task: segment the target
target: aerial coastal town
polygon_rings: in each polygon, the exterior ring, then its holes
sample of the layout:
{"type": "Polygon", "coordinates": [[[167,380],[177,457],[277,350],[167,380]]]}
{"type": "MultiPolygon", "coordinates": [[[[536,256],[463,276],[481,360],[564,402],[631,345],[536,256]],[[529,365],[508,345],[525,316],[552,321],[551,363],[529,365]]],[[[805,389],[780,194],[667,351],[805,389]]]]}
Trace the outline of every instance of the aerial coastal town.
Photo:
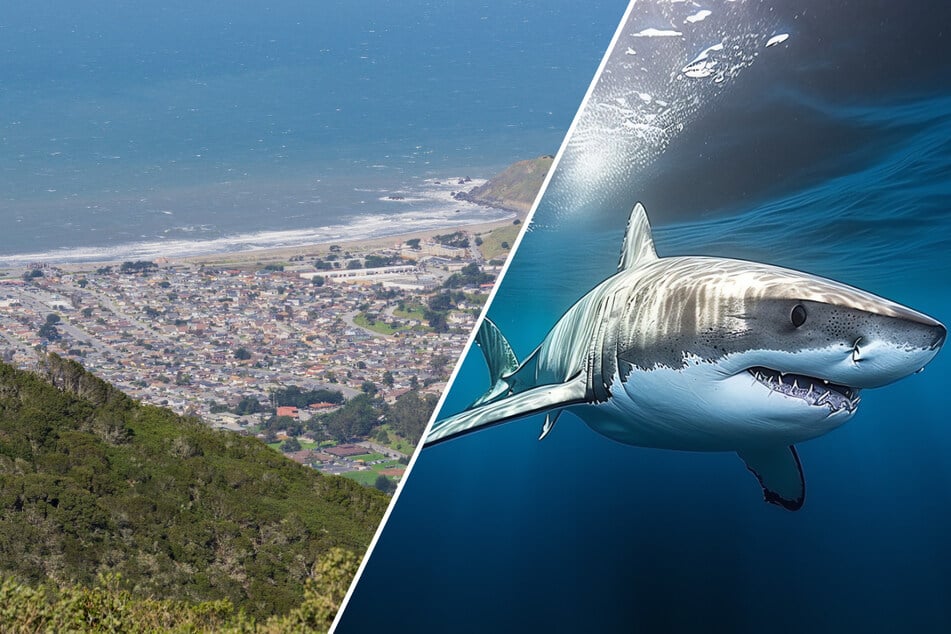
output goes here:
{"type": "MultiPolygon", "coordinates": [[[[345,474],[369,485],[396,482],[488,296],[525,214],[516,213],[513,220],[369,241],[183,259],[55,266],[39,263],[0,272],[0,351],[6,363],[25,369],[37,369],[49,352],[75,361],[138,400],[197,417],[209,425],[260,438],[297,461],[328,473],[345,474]],[[383,406],[413,410],[413,425],[381,420],[336,428],[318,421],[370,395],[383,406]]],[[[362,416],[376,416],[380,409],[366,408],[362,416]]]]}
{"type": "MultiPolygon", "coordinates": [[[[408,304],[422,306],[447,277],[469,263],[468,250],[461,249],[454,259],[432,256],[401,266],[337,270],[319,276],[313,265],[224,268],[186,263],[156,265],[131,263],[75,273],[46,265],[0,283],[0,309],[4,317],[3,339],[6,361],[23,368],[36,363],[38,347],[73,358],[138,399],[217,420],[210,407],[249,396],[266,401],[271,390],[291,383],[305,387],[335,385],[347,395],[354,395],[367,380],[379,383],[390,395],[398,392],[414,375],[422,384],[446,375],[444,355],[458,356],[461,333],[472,328],[477,298],[454,307],[447,316],[453,327],[440,332],[424,325],[423,316],[406,310],[408,304]],[[394,334],[386,337],[368,326],[373,316],[394,334]],[[380,384],[386,371],[393,375],[392,386],[380,384]]],[[[349,252],[343,254],[350,263],[367,256],[349,252]]],[[[486,292],[475,285],[462,289],[473,295],[486,292]]]]}
{"type": "MultiPolygon", "coordinates": [[[[286,264],[247,262],[224,266],[187,262],[129,262],[74,272],[51,266],[28,267],[20,276],[0,280],[0,314],[4,361],[22,368],[35,368],[41,352],[52,352],[77,361],[134,398],[202,418],[210,424],[240,432],[255,432],[269,410],[277,410],[271,393],[292,386],[305,390],[338,391],[347,399],[369,389],[390,403],[414,387],[437,396],[459,354],[502,261],[486,262],[464,231],[436,237],[459,245],[417,239],[368,252],[332,245],[321,255],[297,254],[286,264]],[[250,399],[262,405],[242,415],[237,410],[239,403],[250,399]],[[366,269],[366,262],[385,264],[366,269]]],[[[302,420],[340,404],[317,402],[305,409],[284,407],[279,414],[302,420]]],[[[404,457],[411,447],[386,452],[390,458],[404,457]]]]}

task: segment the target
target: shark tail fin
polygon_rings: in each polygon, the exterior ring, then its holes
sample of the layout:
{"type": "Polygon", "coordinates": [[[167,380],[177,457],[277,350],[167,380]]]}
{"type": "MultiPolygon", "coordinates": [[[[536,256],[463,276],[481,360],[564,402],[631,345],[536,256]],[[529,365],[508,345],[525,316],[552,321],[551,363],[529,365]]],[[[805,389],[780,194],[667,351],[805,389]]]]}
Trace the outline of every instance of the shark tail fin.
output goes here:
{"type": "Polygon", "coordinates": [[[489,402],[507,391],[509,386],[504,379],[513,373],[519,367],[519,361],[507,340],[496,325],[486,317],[482,322],[476,336],[475,341],[482,351],[489,372],[491,385],[488,391],[473,403],[470,407],[474,407],[489,402]]]}
{"type": "Polygon", "coordinates": [[[619,272],[628,269],[635,268],[658,258],[654,245],[650,224],[646,214],[646,210],[642,203],[637,202],[630,213],[622,246],[618,268],[619,272]]]}

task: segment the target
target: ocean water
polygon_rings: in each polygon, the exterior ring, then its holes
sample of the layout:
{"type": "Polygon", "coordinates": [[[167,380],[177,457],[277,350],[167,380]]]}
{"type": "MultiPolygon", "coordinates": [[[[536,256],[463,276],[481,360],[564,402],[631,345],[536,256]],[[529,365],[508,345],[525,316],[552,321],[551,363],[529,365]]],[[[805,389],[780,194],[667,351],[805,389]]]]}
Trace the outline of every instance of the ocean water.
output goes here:
{"type": "MultiPolygon", "coordinates": [[[[949,426],[951,359],[945,350],[922,372],[880,389],[864,391],[858,414],[841,429],[798,446],[806,479],[806,506],[794,514],[764,503],[759,486],[734,454],[676,452],[623,446],[600,436],[566,413],[543,442],[537,442],[543,417],[531,417],[448,441],[420,453],[336,631],[412,631],[840,632],[951,631],[951,474],[949,426]]],[[[619,44],[651,62],[626,69],[634,76],[642,66],[650,71],[626,94],[597,89],[589,106],[597,113],[617,103],[622,117],[583,117],[509,269],[488,312],[524,359],[575,299],[615,271],[627,213],[637,199],[647,206],[659,255],[704,254],[764,261],[831,277],[879,294],[951,323],[951,78],[944,67],[948,7],[925,0],[911,8],[887,2],[713,2],[692,4],[638,1],[619,44]],[[700,54],[720,42],[740,60],[718,66],[736,70],[715,84],[717,69],[692,87],[679,84],[700,54]],[[604,173],[581,161],[591,127],[620,121],[608,152],[593,161],[604,173]],[[648,42],[629,38],[648,29],[681,33],[648,42]],[[703,31],[685,20],[707,9],[703,31]],[[670,118],[653,133],[639,126],[670,118]],[[780,34],[788,38],[768,48],[764,44],[780,34]],[[597,180],[598,188],[584,189],[584,178],[597,180]]],[[[443,405],[443,416],[462,410],[485,390],[489,379],[477,348],[464,361],[443,405]]]]}
{"type": "Polygon", "coordinates": [[[186,2],[179,0],[142,5],[114,0],[78,2],[46,0],[7,6],[0,14],[0,220],[6,229],[0,248],[0,265],[169,255],[294,244],[339,233],[356,238],[390,231],[398,224],[450,225],[460,219],[432,182],[456,176],[487,177],[514,161],[556,151],[599,58],[621,1],[590,2],[582,15],[571,2],[369,2],[186,2]],[[385,199],[393,193],[421,198],[410,208],[385,199]],[[426,217],[391,220],[408,210],[426,217]]]}

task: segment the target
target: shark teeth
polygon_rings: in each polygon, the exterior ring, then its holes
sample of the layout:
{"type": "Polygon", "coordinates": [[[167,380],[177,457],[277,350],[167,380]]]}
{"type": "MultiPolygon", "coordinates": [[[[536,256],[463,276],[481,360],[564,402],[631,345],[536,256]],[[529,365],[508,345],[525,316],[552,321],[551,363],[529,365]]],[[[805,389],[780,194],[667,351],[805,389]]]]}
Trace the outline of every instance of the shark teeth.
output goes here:
{"type": "Polygon", "coordinates": [[[781,372],[763,367],[755,367],[748,370],[755,380],[769,388],[772,392],[777,392],[785,396],[800,399],[812,406],[828,408],[832,412],[843,410],[853,413],[860,403],[857,389],[832,383],[827,379],[816,378],[787,372],[781,372]]]}

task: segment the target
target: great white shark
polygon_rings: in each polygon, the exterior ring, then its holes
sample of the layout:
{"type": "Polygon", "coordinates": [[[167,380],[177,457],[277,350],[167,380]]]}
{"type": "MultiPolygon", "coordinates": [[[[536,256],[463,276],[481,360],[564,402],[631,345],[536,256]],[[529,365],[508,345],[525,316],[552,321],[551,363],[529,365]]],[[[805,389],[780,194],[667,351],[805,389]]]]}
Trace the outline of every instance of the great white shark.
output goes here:
{"type": "Polygon", "coordinates": [[[931,317],[894,302],[837,281],[763,263],[711,257],[657,257],[645,208],[639,202],[630,213],[617,273],[597,285],[565,312],[537,348],[521,363],[496,325],[485,317],[475,338],[485,357],[492,385],[486,393],[462,412],[436,422],[425,439],[428,446],[493,425],[545,412],[540,440],[546,437],[563,411],[571,412],[596,432],[621,443],[642,447],[695,451],[735,451],[759,481],[766,501],[793,511],[803,507],[806,483],[795,444],[823,435],[850,420],[858,410],[861,389],[881,387],[920,370],[934,358],[946,339],[946,327],[931,317]]]}

